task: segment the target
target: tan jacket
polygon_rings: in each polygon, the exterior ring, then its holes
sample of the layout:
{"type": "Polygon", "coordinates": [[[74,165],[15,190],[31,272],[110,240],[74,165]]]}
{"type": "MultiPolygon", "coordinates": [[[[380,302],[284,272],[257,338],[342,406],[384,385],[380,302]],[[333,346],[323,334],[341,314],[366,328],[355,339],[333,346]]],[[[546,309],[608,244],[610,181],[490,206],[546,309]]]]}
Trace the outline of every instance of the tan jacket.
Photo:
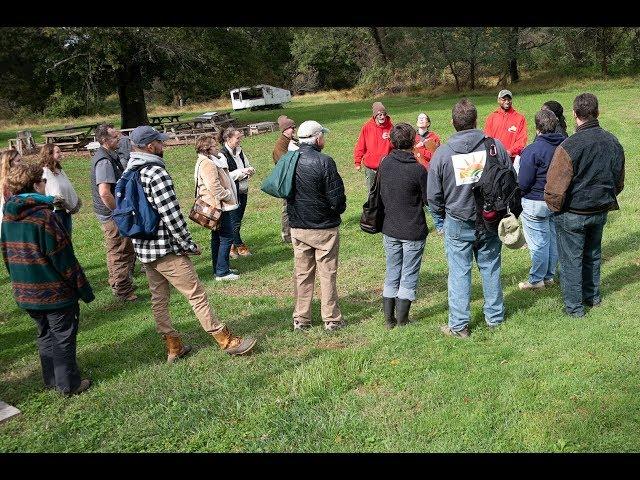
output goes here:
{"type": "Polygon", "coordinates": [[[226,159],[217,157],[211,159],[205,155],[199,154],[195,167],[194,176],[197,186],[197,193],[208,204],[215,207],[220,208],[224,211],[230,211],[238,208],[237,192],[235,182],[230,178],[226,159]]]}

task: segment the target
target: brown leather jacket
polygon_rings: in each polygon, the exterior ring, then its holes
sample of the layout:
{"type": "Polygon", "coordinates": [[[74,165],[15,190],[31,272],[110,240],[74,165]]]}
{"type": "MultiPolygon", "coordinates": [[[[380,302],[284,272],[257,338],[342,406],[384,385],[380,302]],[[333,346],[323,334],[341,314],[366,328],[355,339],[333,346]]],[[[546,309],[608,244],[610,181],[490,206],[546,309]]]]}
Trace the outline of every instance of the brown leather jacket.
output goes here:
{"type": "Polygon", "coordinates": [[[276,142],[273,152],[273,159],[275,165],[279,159],[286,153],[287,153],[290,139],[283,134],[282,133],[276,142]]]}

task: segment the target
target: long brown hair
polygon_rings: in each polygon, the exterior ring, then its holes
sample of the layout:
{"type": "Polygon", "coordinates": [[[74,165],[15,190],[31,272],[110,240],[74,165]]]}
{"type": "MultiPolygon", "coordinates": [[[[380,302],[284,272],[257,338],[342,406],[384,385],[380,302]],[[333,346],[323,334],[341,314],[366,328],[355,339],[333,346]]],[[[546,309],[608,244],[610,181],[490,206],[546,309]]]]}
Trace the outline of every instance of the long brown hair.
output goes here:
{"type": "Polygon", "coordinates": [[[55,173],[56,169],[58,170],[62,170],[62,167],[59,161],[54,160],[53,156],[56,145],[51,143],[48,143],[43,146],[41,154],[41,158],[39,164],[41,167],[45,167],[55,173]]]}
{"type": "Polygon", "coordinates": [[[19,156],[19,152],[15,149],[10,149],[0,154],[0,190],[4,185],[5,181],[7,178],[11,165],[15,158],[19,156]]]}

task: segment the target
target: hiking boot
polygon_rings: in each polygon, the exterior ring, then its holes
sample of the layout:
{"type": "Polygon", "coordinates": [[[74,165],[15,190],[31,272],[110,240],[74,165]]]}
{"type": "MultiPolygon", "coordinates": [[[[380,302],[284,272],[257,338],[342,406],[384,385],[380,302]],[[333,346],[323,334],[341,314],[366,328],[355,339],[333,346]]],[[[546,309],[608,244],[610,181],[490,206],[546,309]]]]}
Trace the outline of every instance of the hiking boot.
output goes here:
{"type": "Polygon", "coordinates": [[[551,279],[545,280],[543,281],[545,286],[549,287],[555,285],[555,281],[552,277],[551,279]]]}
{"type": "Polygon", "coordinates": [[[242,355],[249,352],[255,345],[257,340],[252,337],[244,337],[244,338],[232,335],[228,328],[224,325],[222,329],[217,332],[213,332],[212,335],[222,350],[231,355],[242,355]]]}
{"type": "Polygon", "coordinates": [[[217,281],[234,281],[239,279],[239,275],[231,272],[223,276],[216,276],[215,279],[217,281]]]}
{"type": "Polygon", "coordinates": [[[70,392],[65,394],[68,397],[80,394],[90,388],[90,387],[92,383],[90,379],[83,379],[78,387],[74,390],[70,392]]]}
{"type": "Polygon", "coordinates": [[[239,254],[238,254],[236,246],[233,246],[233,244],[230,250],[230,258],[235,259],[239,258],[239,254]]]}
{"type": "Polygon", "coordinates": [[[132,292],[126,295],[116,295],[118,299],[124,302],[135,302],[138,298],[138,296],[134,293],[136,292],[132,292]]]}
{"type": "Polygon", "coordinates": [[[294,331],[305,331],[310,329],[311,327],[311,323],[306,322],[302,322],[295,320],[294,321],[294,325],[293,327],[294,331]]]}
{"type": "Polygon", "coordinates": [[[326,331],[330,332],[339,330],[345,327],[346,327],[346,322],[342,321],[333,321],[331,322],[326,322],[324,327],[325,331],[326,331]]]}
{"type": "Polygon", "coordinates": [[[396,298],[396,315],[397,325],[402,326],[406,325],[410,323],[408,316],[409,312],[412,302],[411,300],[396,298]]]}
{"type": "Polygon", "coordinates": [[[394,313],[395,312],[396,298],[383,297],[383,310],[385,318],[385,326],[387,329],[391,329],[395,327],[397,322],[394,313]]]}
{"type": "Polygon", "coordinates": [[[465,339],[470,337],[470,331],[468,326],[464,327],[463,329],[459,331],[455,331],[451,329],[448,325],[442,325],[440,328],[441,332],[446,335],[458,338],[462,338],[465,339]]]}
{"type": "Polygon", "coordinates": [[[167,363],[171,364],[180,358],[182,358],[188,354],[193,348],[189,345],[184,345],[181,340],[180,336],[175,336],[165,335],[164,338],[166,343],[167,351],[167,363]]]}
{"type": "Polygon", "coordinates": [[[520,282],[517,287],[521,290],[529,290],[544,289],[545,287],[545,283],[546,282],[542,281],[532,284],[528,281],[524,281],[526,282],[520,282]]]}
{"type": "Polygon", "coordinates": [[[250,252],[248,247],[244,244],[243,244],[239,246],[238,246],[236,250],[238,255],[242,257],[244,257],[251,256],[251,252],[250,252]]]}

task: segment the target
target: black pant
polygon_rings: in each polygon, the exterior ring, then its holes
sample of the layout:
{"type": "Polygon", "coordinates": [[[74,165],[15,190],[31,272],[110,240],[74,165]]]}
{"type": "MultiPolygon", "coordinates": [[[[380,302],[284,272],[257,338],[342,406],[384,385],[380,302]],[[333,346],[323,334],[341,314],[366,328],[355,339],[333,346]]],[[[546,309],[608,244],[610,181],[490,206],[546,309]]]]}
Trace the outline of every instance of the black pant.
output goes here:
{"type": "Polygon", "coordinates": [[[240,232],[242,222],[247,204],[248,198],[248,193],[238,193],[238,199],[239,205],[237,209],[231,211],[233,216],[233,245],[237,247],[244,244],[241,237],[240,232]]]}
{"type": "Polygon", "coordinates": [[[37,339],[44,383],[47,388],[57,387],[61,392],[67,394],[79,387],[81,379],[76,359],[76,341],[79,319],[79,304],[64,309],[43,311],[37,310],[27,310],[28,314],[35,320],[38,330],[38,335],[37,339]]]}

